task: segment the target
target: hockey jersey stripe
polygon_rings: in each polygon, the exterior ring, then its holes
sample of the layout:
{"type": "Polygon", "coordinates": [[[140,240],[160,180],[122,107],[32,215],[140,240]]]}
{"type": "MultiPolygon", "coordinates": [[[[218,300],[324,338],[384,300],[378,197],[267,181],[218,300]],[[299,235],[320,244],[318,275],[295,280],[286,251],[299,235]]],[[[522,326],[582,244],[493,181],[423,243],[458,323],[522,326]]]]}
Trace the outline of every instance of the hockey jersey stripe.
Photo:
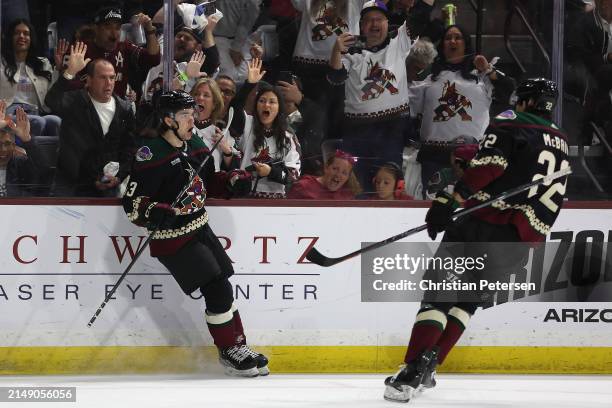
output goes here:
{"type": "Polygon", "coordinates": [[[509,164],[503,156],[496,155],[494,156],[486,156],[479,159],[474,158],[469,162],[468,167],[465,171],[461,181],[467,186],[470,192],[478,191],[485,186],[502,175],[509,164]]]}
{"type": "Polygon", "coordinates": [[[553,134],[562,138],[567,142],[567,135],[559,130],[553,129],[547,126],[532,124],[522,124],[515,122],[496,122],[489,125],[492,127],[506,127],[519,128],[534,129],[544,131],[542,132],[553,134]]]}
{"type": "MultiPolygon", "coordinates": [[[[546,236],[550,230],[551,226],[547,224],[538,218],[532,206],[528,204],[509,204],[502,199],[491,204],[491,208],[504,212],[509,210],[508,217],[512,211],[517,211],[522,213],[528,221],[530,227],[537,233],[546,236]]],[[[483,202],[491,198],[491,195],[483,191],[479,191],[479,192],[470,197],[470,201],[474,200],[475,201],[483,202]]],[[[498,214],[506,219],[502,214],[498,214]]],[[[468,203],[467,207],[471,206],[468,203]]]]}

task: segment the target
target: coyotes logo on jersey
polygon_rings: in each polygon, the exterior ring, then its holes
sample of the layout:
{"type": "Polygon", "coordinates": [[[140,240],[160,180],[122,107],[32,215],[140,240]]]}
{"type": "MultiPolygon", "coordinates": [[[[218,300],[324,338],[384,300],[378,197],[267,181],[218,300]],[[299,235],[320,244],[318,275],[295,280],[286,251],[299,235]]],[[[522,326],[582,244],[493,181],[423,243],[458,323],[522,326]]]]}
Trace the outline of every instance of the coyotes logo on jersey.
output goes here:
{"type": "Polygon", "coordinates": [[[322,41],[334,34],[339,35],[347,31],[348,31],[348,24],[340,17],[336,16],[336,9],[333,1],[327,1],[323,7],[317,14],[316,23],[312,30],[312,41],[322,41]]]}
{"type": "MultiPolygon", "coordinates": [[[[189,214],[199,210],[204,207],[206,196],[206,190],[202,179],[197,175],[194,179],[182,198],[179,205],[179,210],[180,214],[189,214]]],[[[196,171],[192,169],[188,169],[188,173],[190,173],[190,177],[196,171]]]]}
{"type": "Polygon", "coordinates": [[[391,83],[396,81],[396,77],[391,71],[380,66],[379,62],[372,64],[371,59],[368,63],[368,73],[364,80],[369,82],[361,88],[363,93],[361,99],[365,101],[378,98],[386,89],[393,95],[397,94],[400,91],[391,83]]]}
{"type": "Polygon", "coordinates": [[[443,122],[449,120],[458,114],[460,115],[462,121],[472,121],[472,117],[467,113],[466,108],[472,109],[472,104],[470,100],[457,92],[455,83],[451,83],[447,80],[444,85],[442,95],[438,100],[441,104],[433,110],[435,114],[433,121],[436,122],[443,122]]]}
{"type": "Polygon", "coordinates": [[[262,163],[268,163],[272,161],[272,159],[269,153],[269,149],[270,148],[266,147],[262,149],[261,149],[255,157],[251,158],[251,162],[262,163]]]}

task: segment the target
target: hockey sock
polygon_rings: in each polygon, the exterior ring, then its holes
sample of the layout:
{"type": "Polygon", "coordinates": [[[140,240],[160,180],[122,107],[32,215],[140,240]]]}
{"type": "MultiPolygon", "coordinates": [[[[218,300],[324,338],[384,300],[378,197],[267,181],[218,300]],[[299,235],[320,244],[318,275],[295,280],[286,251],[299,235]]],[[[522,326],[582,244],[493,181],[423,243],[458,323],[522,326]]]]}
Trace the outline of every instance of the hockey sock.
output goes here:
{"type": "Polygon", "coordinates": [[[441,311],[436,309],[426,309],[421,311],[417,314],[415,323],[413,327],[407,351],[403,362],[409,363],[418,358],[421,353],[435,345],[443,332],[447,322],[446,314],[441,311]]]}
{"type": "Polygon", "coordinates": [[[246,343],[246,338],[243,327],[240,315],[235,304],[232,304],[231,310],[233,313],[235,340],[236,344],[245,345],[246,343]]]}
{"type": "Polygon", "coordinates": [[[224,313],[218,314],[209,313],[207,310],[205,313],[205,318],[210,332],[216,346],[221,349],[231,347],[239,343],[236,338],[234,321],[232,309],[231,309],[224,313]]]}
{"type": "Polygon", "coordinates": [[[438,340],[436,344],[439,348],[438,360],[438,364],[442,364],[445,358],[464,332],[471,315],[467,312],[457,307],[452,307],[448,314],[448,322],[444,331],[438,340]]]}

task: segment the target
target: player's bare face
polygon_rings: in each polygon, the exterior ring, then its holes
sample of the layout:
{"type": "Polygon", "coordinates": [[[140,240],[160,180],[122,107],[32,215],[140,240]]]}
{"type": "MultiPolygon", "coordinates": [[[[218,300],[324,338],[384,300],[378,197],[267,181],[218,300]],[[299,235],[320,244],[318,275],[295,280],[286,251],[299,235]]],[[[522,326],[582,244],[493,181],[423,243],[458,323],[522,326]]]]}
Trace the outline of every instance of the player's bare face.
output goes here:
{"type": "Polygon", "coordinates": [[[120,40],[121,24],[119,20],[111,20],[96,25],[96,39],[95,41],[98,46],[109,52],[115,50],[120,40]]]}
{"type": "Polygon", "coordinates": [[[212,92],[208,84],[204,83],[204,84],[199,85],[193,94],[192,94],[196,102],[201,108],[198,115],[198,120],[202,121],[210,118],[214,107],[214,101],[212,92]]]}
{"type": "Polygon", "coordinates": [[[272,92],[266,92],[261,95],[257,101],[257,114],[260,121],[265,128],[272,128],[273,123],[277,116],[279,111],[279,106],[278,97],[272,92]]]}
{"type": "Polygon", "coordinates": [[[449,62],[455,64],[462,62],[465,55],[465,41],[462,34],[460,30],[454,27],[447,31],[444,38],[443,51],[445,59],[449,62]]]}
{"type": "Polygon", "coordinates": [[[377,173],[375,177],[374,184],[378,198],[384,200],[390,200],[394,198],[394,196],[396,181],[395,177],[388,171],[384,169],[380,169],[377,173]]]}
{"type": "Polygon", "coordinates": [[[334,192],[342,188],[348,180],[352,171],[352,165],[347,160],[336,157],[332,162],[332,163],[325,167],[322,179],[322,184],[329,190],[334,192]]]}
{"type": "Polygon", "coordinates": [[[176,34],[175,39],[174,50],[175,60],[180,61],[187,55],[191,54],[195,51],[198,44],[197,40],[193,36],[188,33],[182,31],[176,34]]]}
{"type": "Polygon", "coordinates": [[[96,63],[93,75],[92,77],[87,76],[86,86],[90,95],[95,101],[103,103],[109,102],[111,99],[113,94],[116,78],[114,67],[108,61],[100,61],[96,63]]]}
{"type": "Polygon", "coordinates": [[[388,33],[388,20],[384,13],[376,9],[365,14],[360,23],[362,35],[366,36],[367,40],[367,46],[370,47],[380,45],[386,40],[388,33]]]}
{"type": "Polygon", "coordinates": [[[23,24],[18,24],[15,28],[13,35],[13,45],[15,52],[25,51],[26,52],[29,50],[31,41],[30,30],[27,25],[23,24]]]}
{"type": "Polygon", "coordinates": [[[13,140],[9,134],[5,132],[0,132],[0,167],[6,167],[8,163],[12,157],[15,149],[15,144],[13,140]]]}
{"type": "Polygon", "coordinates": [[[191,139],[195,121],[195,116],[196,114],[193,109],[184,109],[175,113],[175,119],[178,125],[178,129],[177,132],[181,140],[185,141],[191,139]]]}

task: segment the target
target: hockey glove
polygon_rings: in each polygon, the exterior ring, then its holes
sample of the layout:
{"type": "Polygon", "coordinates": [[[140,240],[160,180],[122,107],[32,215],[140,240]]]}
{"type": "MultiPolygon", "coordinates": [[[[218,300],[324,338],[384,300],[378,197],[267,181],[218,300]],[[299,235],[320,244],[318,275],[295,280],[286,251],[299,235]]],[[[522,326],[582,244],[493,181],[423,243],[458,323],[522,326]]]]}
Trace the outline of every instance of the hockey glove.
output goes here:
{"type": "Polygon", "coordinates": [[[147,209],[144,216],[148,219],[149,227],[153,228],[157,227],[163,229],[170,227],[173,223],[177,215],[176,211],[169,204],[163,203],[151,203],[147,209]]]}
{"type": "Polygon", "coordinates": [[[426,219],[428,234],[432,240],[436,240],[437,233],[444,231],[452,222],[452,215],[459,204],[454,198],[445,191],[441,191],[436,196],[426,216],[426,219]]]}
{"type": "Polygon", "coordinates": [[[252,184],[252,176],[249,172],[242,170],[233,170],[229,172],[228,183],[228,188],[232,195],[236,197],[245,197],[250,193],[252,184]]]}

